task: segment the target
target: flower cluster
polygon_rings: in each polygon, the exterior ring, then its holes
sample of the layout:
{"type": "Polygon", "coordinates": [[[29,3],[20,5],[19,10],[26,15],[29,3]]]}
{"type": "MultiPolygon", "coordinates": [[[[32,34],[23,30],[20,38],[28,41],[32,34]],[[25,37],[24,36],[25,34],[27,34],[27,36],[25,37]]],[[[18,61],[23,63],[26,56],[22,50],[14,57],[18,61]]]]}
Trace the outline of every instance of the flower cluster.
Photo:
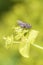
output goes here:
{"type": "Polygon", "coordinates": [[[29,53],[30,45],[31,44],[36,47],[42,49],[43,49],[43,47],[37,46],[39,45],[34,44],[34,42],[39,32],[39,31],[34,30],[30,29],[32,30],[22,28],[20,27],[15,27],[14,26],[13,31],[15,33],[10,36],[5,37],[4,35],[3,39],[5,40],[5,47],[7,48],[9,44],[13,44],[16,43],[14,44],[19,43],[19,51],[21,55],[27,58],[29,57],[29,53]]]}

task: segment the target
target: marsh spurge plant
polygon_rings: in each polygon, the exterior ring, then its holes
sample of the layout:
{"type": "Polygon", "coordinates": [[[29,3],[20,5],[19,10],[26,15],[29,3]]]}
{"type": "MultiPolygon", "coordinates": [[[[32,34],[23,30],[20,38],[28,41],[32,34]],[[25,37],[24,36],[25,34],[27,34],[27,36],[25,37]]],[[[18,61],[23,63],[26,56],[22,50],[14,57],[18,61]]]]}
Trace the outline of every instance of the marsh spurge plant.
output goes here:
{"type": "Polygon", "coordinates": [[[9,43],[10,45],[13,44],[18,44],[19,47],[18,48],[20,49],[18,50],[23,57],[29,58],[30,45],[32,45],[40,49],[43,49],[43,47],[41,47],[38,45],[34,44],[35,42],[35,40],[38,35],[39,31],[38,31],[31,29],[31,30],[19,27],[13,27],[13,32],[15,33],[10,36],[5,37],[4,35],[3,39],[5,40],[5,47],[8,48],[9,43]]]}

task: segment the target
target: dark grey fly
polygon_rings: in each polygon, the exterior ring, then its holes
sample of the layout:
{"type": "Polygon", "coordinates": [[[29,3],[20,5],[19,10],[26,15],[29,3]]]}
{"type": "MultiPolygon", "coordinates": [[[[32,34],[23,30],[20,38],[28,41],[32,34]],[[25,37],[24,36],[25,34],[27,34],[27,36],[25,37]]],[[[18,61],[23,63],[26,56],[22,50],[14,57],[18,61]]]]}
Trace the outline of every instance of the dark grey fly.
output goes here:
{"type": "Polygon", "coordinates": [[[22,22],[23,21],[18,20],[17,23],[18,21],[18,25],[19,25],[23,28],[29,28],[29,30],[32,26],[30,24],[22,22]]]}

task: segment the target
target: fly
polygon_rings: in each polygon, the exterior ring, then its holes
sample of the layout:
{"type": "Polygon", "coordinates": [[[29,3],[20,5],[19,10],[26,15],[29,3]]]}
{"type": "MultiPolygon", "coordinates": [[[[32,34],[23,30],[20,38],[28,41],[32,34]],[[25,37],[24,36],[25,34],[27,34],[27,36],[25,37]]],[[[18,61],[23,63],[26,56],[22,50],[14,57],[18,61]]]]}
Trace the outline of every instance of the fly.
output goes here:
{"type": "Polygon", "coordinates": [[[32,27],[31,24],[25,23],[19,20],[17,21],[19,26],[23,28],[30,29],[32,27]]]}

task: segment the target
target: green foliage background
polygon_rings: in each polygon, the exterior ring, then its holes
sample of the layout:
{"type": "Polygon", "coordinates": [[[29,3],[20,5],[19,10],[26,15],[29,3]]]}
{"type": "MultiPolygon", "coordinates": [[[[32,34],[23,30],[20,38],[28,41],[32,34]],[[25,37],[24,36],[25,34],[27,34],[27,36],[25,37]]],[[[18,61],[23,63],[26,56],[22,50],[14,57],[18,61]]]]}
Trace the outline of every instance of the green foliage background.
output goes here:
{"type": "Polygon", "coordinates": [[[17,20],[19,19],[23,21],[31,24],[32,25],[32,29],[38,30],[39,32],[39,34],[35,42],[35,44],[37,44],[43,47],[43,0],[0,0],[0,65],[43,65],[43,50],[37,49],[39,48],[33,47],[31,44],[30,54],[30,58],[27,59],[27,58],[22,57],[18,51],[18,44],[15,44],[14,47],[11,48],[11,47],[8,49],[5,48],[4,45],[3,39],[2,39],[4,35],[8,35],[12,34],[13,31],[11,30],[12,26],[17,26],[17,20]]]}

